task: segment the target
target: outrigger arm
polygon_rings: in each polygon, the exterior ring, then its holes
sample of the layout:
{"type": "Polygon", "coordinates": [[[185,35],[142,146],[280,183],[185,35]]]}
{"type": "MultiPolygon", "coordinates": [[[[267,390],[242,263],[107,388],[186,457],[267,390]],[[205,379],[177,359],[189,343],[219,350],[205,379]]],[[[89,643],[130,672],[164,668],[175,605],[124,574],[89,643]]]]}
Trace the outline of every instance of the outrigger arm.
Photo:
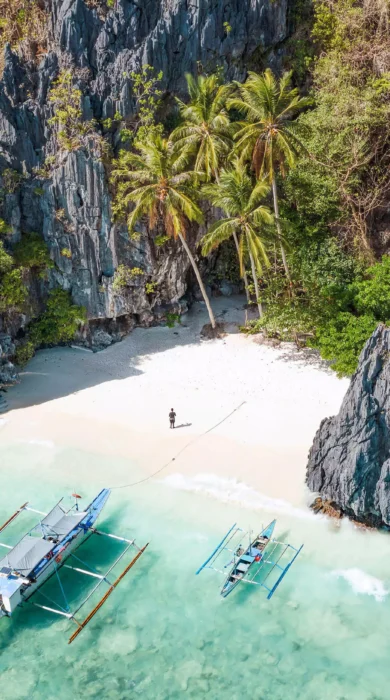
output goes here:
{"type": "Polygon", "coordinates": [[[1,527],[0,525],[0,532],[2,532],[18,515],[25,510],[28,504],[28,502],[27,502],[19,508],[1,527]]]}
{"type": "MultiPolygon", "coordinates": [[[[80,624],[72,615],[72,619],[78,624],[78,629],[73,633],[69,639],[68,644],[71,644],[90,621],[106,601],[116,587],[136,562],[146,549],[149,543],[148,543],[141,548],[130,563],[126,567],[122,573],[118,577],[110,586],[108,590],[94,608],[80,624]]],[[[100,581],[94,589],[95,591],[102,581],[100,581]]],[[[91,593],[86,600],[90,597],[91,593]]],[[[109,571],[113,568],[112,566],[109,571]]],[[[81,606],[77,609],[79,610],[81,606]]]]}
{"type": "MultiPolygon", "coordinates": [[[[101,574],[96,571],[89,571],[80,567],[63,563],[64,568],[68,568],[84,575],[87,575],[98,579],[98,581],[91,591],[76,609],[71,613],[66,602],[66,609],[62,608],[58,603],[48,598],[48,601],[58,606],[61,610],[40,603],[32,602],[35,606],[73,621],[77,626],[77,630],[73,633],[69,639],[68,644],[73,642],[94,616],[103,605],[120,582],[130,570],[146,549],[149,543],[140,548],[135,544],[135,540],[131,540],[98,530],[92,527],[90,528],[91,534],[96,534],[120,541],[127,544],[125,548],[112,564],[105,574],[101,574]],[[75,616],[79,611],[89,600],[103,582],[107,583],[109,587],[104,595],[83,621],[79,622],[75,616]],[[115,581],[112,582],[107,578],[113,569],[126,554],[131,547],[133,547],[138,550],[136,554],[115,581]]],[[[73,553],[69,556],[75,559],[82,564],[85,564],[73,553]]]]}

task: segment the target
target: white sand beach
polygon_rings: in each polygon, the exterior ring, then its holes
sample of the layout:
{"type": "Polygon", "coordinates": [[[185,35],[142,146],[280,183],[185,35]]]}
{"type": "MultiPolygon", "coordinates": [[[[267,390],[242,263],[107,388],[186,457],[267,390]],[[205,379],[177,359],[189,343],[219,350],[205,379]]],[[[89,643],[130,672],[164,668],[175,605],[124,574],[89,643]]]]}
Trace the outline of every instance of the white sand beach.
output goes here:
{"type": "MultiPolygon", "coordinates": [[[[231,333],[218,340],[200,340],[200,329],[207,320],[204,304],[198,303],[176,328],[137,329],[120,343],[98,353],[76,348],[59,348],[40,351],[22,373],[20,383],[7,392],[7,401],[11,411],[0,419],[1,442],[30,442],[51,448],[72,446],[135,460],[144,478],[163,468],[153,479],[166,480],[174,487],[204,491],[219,498],[235,500],[281,499],[294,507],[305,505],[309,498],[304,482],[307,454],[321,419],[337,412],[348,385],[348,380],[341,380],[313,353],[299,352],[287,343],[275,348],[260,344],[256,336],[245,336],[237,332],[237,324],[244,321],[243,298],[221,298],[212,300],[218,316],[230,323],[231,333]],[[177,414],[176,430],[169,430],[168,412],[173,406],[177,414]]],[[[111,468],[108,458],[107,469],[98,476],[103,485],[128,484],[128,475],[118,467],[111,468]]],[[[66,469],[76,485],[80,467],[69,464],[66,469]]]]}

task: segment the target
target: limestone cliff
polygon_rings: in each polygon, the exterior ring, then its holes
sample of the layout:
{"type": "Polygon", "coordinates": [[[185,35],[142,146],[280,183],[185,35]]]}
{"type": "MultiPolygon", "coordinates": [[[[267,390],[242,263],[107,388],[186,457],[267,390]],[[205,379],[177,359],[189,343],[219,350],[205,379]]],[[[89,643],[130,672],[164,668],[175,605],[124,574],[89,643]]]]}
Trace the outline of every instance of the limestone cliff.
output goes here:
{"type": "MultiPolygon", "coordinates": [[[[47,98],[50,85],[61,69],[70,67],[83,96],[83,111],[86,119],[96,118],[98,124],[118,111],[127,117],[134,111],[134,99],[124,75],[146,63],[163,72],[163,88],[166,96],[183,92],[185,73],[222,66],[228,79],[243,79],[249,64],[264,55],[270,64],[278,64],[281,44],[288,35],[287,0],[117,0],[111,10],[104,0],[42,0],[49,22],[47,52],[38,59],[5,49],[5,65],[0,86],[0,176],[7,169],[14,169],[21,177],[17,186],[8,191],[1,179],[0,216],[12,226],[11,245],[19,240],[22,232],[38,232],[43,236],[55,264],[46,282],[41,282],[32,290],[36,304],[43,303],[47,289],[59,286],[70,291],[74,302],[87,308],[89,323],[84,332],[85,340],[96,346],[107,344],[137,324],[149,325],[166,308],[178,311],[187,287],[188,259],[174,243],[168,243],[160,250],[156,250],[146,235],[137,242],[129,241],[126,229],[112,222],[111,197],[105,166],[88,147],[69,153],[59,153],[50,120],[52,108],[47,98]],[[112,288],[113,271],[122,263],[145,270],[145,279],[155,282],[156,294],[147,295],[144,285],[137,283],[124,294],[114,294],[112,288]],[[47,179],[37,177],[36,170],[48,156],[55,157],[55,163],[47,179]],[[71,252],[66,256],[60,254],[64,249],[71,252]]],[[[3,369],[12,347],[12,339],[24,326],[30,317],[6,313],[0,316],[0,344],[3,350],[3,369]]],[[[110,136],[114,150],[118,144],[117,133],[110,136]]]]}
{"type": "Polygon", "coordinates": [[[323,421],[316,435],[310,452],[307,468],[307,482],[311,490],[319,493],[323,498],[332,501],[346,514],[362,522],[378,526],[385,524],[390,526],[390,329],[380,325],[365,345],[361,354],[357,371],[354,375],[338,415],[323,421]]]}

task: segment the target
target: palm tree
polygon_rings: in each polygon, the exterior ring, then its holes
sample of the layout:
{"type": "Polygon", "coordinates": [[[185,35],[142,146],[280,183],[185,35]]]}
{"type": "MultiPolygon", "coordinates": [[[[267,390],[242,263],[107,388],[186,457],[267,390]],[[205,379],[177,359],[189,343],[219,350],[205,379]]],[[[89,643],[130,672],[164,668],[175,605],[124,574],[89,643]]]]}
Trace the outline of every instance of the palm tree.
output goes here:
{"type": "Polygon", "coordinates": [[[237,85],[239,96],[228,101],[228,106],[236,109],[245,114],[246,122],[241,123],[241,128],[236,134],[237,149],[245,158],[251,158],[257,177],[267,176],[272,186],[274,209],[283,262],[287,279],[292,283],[282,239],[279,212],[279,205],[276,178],[276,168],[284,176],[286,168],[294,165],[298,151],[304,147],[296,134],[292,116],[312,102],[309,98],[300,98],[298,90],[290,87],[292,72],[285,72],[279,82],[269,68],[262,75],[251,71],[245,83],[237,85]]]}
{"type": "Polygon", "coordinates": [[[217,74],[195,78],[187,73],[186,77],[190,103],[186,104],[177,98],[183,123],[172,132],[171,137],[175,149],[182,152],[186,151],[194,157],[194,171],[199,172],[204,172],[207,182],[213,177],[217,180],[221,161],[227,159],[233,148],[233,135],[238,126],[231,123],[226,107],[226,102],[234,87],[230,85],[221,85],[217,74]]]}
{"type": "Polygon", "coordinates": [[[112,175],[113,182],[120,182],[119,194],[125,206],[135,204],[127,219],[129,232],[134,231],[135,224],[143,217],[148,215],[150,228],[154,229],[159,221],[163,221],[167,234],[175,238],[179,238],[189,258],[201,290],[209,315],[212,328],[216,327],[214,315],[195,260],[186,240],[186,229],[189,222],[194,221],[201,224],[203,215],[194,198],[193,180],[197,173],[184,171],[185,159],[182,154],[173,152],[172,144],[158,133],[152,132],[146,140],[137,142],[138,153],[122,151],[112,175]]]}
{"type": "Polygon", "coordinates": [[[248,250],[260,317],[262,316],[262,308],[259,298],[257,272],[261,272],[262,265],[268,266],[269,262],[265,243],[270,234],[264,231],[264,225],[273,224],[273,217],[268,207],[261,203],[269,192],[269,185],[262,181],[258,181],[255,186],[243,162],[237,159],[232,170],[221,170],[219,183],[205,185],[202,190],[203,194],[208,198],[213,205],[223,210],[228,217],[213,223],[202,240],[202,254],[207,255],[224,241],[233,236],[239,255],[240,269],[242,276],[244,269],[244,254],[248,250]]]}

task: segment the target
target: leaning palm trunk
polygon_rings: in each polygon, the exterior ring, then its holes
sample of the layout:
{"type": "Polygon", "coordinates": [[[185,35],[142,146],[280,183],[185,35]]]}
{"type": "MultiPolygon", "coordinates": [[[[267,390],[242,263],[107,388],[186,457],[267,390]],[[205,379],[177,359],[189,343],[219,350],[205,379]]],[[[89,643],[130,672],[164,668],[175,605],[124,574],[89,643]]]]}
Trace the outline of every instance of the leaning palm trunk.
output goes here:
{"type": "Polygon", "coordinates": [[[263,315],[263,310],[261,302],[259,301],[260,295],[256,270],[254,259],[249,247],[249,243],[248,241],[249,256],[250,258],[252,274],[255,288],[256,300],[258,306],[259,316],[260,319],[263,315]]]}
{"type": "Polygon", "coordinates": [[[198,282],[201,292],[207,308],[212,328],[214,329],[216,328],[216,324],[214,316],[209,299],[202,281],[198,267],[189,247],[183,235],[179,233],[179,237],[182,244],[189,258],[198,282]]]}
{"type": "Polygon", "coordinates": [[[283,244],[281,239],[282,235],[279,218],[278,194],[277,190],[277,186],[276,182],[275,175],[273,175],[272,182],[272,186],[274,206],[275,217],[277,230],[279,238],[280,245],[282,256],[283,263],[286,275],[289,282],[291,285],[291,278],[289,270],[285,252],[283,244]]]}
{"type": "MultiPolygon", "coordinates": [[[[248,286],[248,280],[247,276],[246,271],[247,270],[243,269],[242,277],[243,277],[245,288],[247,300],[248,305],[250,302],[250,296],[248,286]]],[[[234,231],[233,233],[233,237],[236,247],[239,260],[240,260],[240,251],[239,244],[236,232],[234,231]]]]}

